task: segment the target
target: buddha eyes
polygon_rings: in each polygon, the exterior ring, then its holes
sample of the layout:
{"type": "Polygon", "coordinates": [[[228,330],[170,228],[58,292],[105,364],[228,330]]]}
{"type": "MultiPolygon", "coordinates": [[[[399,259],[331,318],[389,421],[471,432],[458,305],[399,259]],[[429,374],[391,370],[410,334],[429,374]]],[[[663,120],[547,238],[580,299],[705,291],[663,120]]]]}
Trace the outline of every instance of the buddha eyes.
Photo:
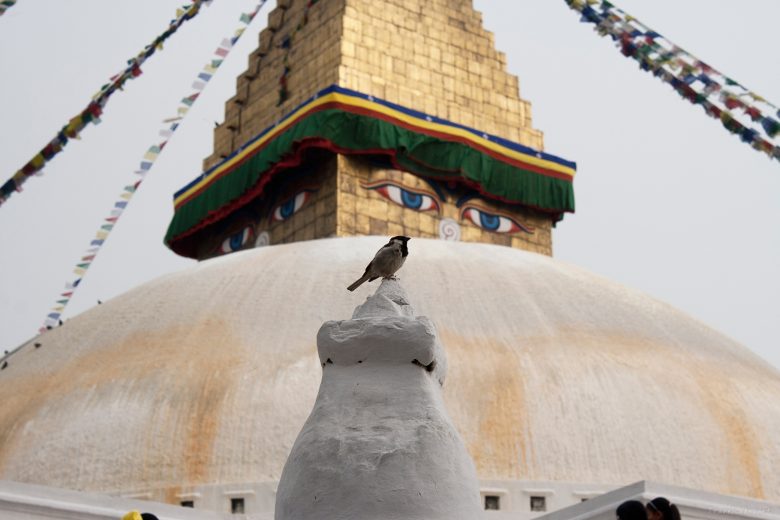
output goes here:
{"type": "Polygon", "coordinates": [[[425,192],[411,189],[387,182],[383,182],[379,184],[366,185],[362,186],[375,191],[387,199],[403,207],[422,212],[432,210],[439,212],[439,205],[433,195],[425,192]]]}
{"type": "Polygon", "coordinates": [[[252,227],[248,226],[239,232],[232,235],[223,241],[219,247],[219,251],[224,254],[236,251],[242,248],[250,239],[254,233],[252,227]]]}
{"type": "Polygon", "coordinates": [[[532,234],[533,230],[519,223],[510,217],[493,213],[468,205],[461,210],[461,219],[468,219],[478,227],[487,231],[498,233],[514,233],[521,231],[532,234]]]}
{"type": "Polygon", "coordinates": [[[302,208],[310,199],[314,190],[302,190],[275,208],[271,215],[271,222],[280,222],[288,219],[302,208]]]}

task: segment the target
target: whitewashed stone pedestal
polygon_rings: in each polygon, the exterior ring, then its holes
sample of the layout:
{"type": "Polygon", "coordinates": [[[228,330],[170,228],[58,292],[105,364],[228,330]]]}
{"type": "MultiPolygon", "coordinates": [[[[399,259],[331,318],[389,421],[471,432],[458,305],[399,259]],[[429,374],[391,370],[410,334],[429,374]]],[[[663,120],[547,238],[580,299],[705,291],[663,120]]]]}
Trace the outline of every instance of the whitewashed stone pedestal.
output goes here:
{"type": "Polygon", "coordinates": [[[283,470],[276,498],[275,520],[363,520],[424,519],[473,520],[481,514],[476,473],[472,462],[444,407],[441,390],[446,373],[446,356],[431,322],[426,317],[415,317],[404,290],[397,280],[384,280],[375,294],[355,310],[351,320],[324,322],[317,336],[319,357],[323,368],[322,381],[314,407],[297,438],[283,470]]]}

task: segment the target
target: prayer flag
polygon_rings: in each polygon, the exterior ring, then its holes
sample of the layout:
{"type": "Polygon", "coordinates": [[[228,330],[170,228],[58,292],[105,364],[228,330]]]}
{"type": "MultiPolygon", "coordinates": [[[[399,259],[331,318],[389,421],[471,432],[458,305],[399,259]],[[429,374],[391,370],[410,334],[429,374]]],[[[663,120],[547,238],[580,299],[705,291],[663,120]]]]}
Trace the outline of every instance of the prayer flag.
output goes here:
{"type": "Polygon", "coordinates": [[[780,132],[780,122],[769,117],[765,117],[761,120],[761,124],[763,128],[768,135],[773,138],[780,132]]]}

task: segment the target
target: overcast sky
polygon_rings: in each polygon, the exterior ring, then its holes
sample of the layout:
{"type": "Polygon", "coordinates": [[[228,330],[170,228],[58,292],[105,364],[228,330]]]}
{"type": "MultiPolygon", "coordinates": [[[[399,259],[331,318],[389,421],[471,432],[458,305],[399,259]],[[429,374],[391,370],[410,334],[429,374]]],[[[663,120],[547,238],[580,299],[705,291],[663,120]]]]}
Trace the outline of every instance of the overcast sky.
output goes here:
{"type": "MultiPolygon", "coordinates": [[[[509,71],[520,77],[520,96],[532,102],[534,127],[544,131],[546,151],[579,163],[575,186],[577,213],[566,217],[554,232],[555,256],[659,298],[728,335],[780,368],[780,309],[780,231],[780,164],[751,149],[651,75],[640,70],[559,0],[475,0],[488,30],[495,32],[497,48],[507,54],[509,71]]],[[[220,41],[239,27],[238,16],[256,5],[254,0],[218,0],[187,24],[143,68],[144,73],[111,98],[99,126],[90,126],[43,170],[0,208],[0,348],[11,350],[34,335],[52,306],[124,186],[138,179],[132,174],[148,147],[160,141],[161,120],[175,115],[179,99],[193,92],[191,84],[220,41]]],[[[94,92],[163,30],[183,1],[22,0],[0,17],[0,181],[5,181],[55,135],[58,129],[85,106],[94,92]]],[[[152,278],[193,264],[168,251],[161,242],[172,213],[171,194],[199,173],[202,160],[211,150],[214,121],[222,121],[225,101],[234,93],[236,75],[243,71],[274,0],[269,1],[164,150],[98,256],[64,315],[66,319],[152,278]]],[[[780,75],[775,50],[780,1],[713,2],[709,0],[621,0],[616,4],[682,47],[776,104],[780,102],[780,75]]]]}

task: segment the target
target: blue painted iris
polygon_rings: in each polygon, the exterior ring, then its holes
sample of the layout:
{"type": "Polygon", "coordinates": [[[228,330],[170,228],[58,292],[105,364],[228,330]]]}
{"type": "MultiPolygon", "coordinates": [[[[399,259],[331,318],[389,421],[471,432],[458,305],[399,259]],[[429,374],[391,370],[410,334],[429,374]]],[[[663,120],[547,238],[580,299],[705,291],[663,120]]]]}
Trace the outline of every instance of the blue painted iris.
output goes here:
{"type": "Polygon", "coordinates": [[[234,234],[227,238],[220,244],[219,251],[222,253],[228,253],[236,251],[242,248],[249,240],[254,235],[253,227],[247,226],[239,232],[234,234]]]}
{"type": "Polygon", "coordinates": [[[485,212],[479,212],[479,218],[481,227],[490,231],[494,231],[499,229],[501,223],[500,218],[498,215],[489,214],[485,212]]]}
{"type": "Polygon", "coordinates": [[[510,217],[492,213],[482,209],[469,205],[465,205],[461,211],[461,218],[469,220],[478,227],[487,231],[498,233],[514,233],[521,231],[532,234],[534,230],[521,224],[510,217]]]}
{"type": "Polygon", "coordinates": [[[403,187],[389,182],[382,182],[375,184],[363,185],[364,188],[374,190],[382,196],[400,206],[421,212],[431,210],[439,211],[439,205],[433,194],[415,190],[407,187],[403,187]]]}
{"type": "Polygon", "coordinates": [[[288,219],[297,212],[310,200],[313,190],[301,190],[293,196],[276,207],[271,214],[271,221],[283,221],[288,219]]]}
{"type": "Polygon", "coordinates": [[[401,198],[403,205],[412,209],[418,209],[422,206],[423,200],[423,196],[418,193],[414,193],[404,189],[401,189],[401,198]]]}

